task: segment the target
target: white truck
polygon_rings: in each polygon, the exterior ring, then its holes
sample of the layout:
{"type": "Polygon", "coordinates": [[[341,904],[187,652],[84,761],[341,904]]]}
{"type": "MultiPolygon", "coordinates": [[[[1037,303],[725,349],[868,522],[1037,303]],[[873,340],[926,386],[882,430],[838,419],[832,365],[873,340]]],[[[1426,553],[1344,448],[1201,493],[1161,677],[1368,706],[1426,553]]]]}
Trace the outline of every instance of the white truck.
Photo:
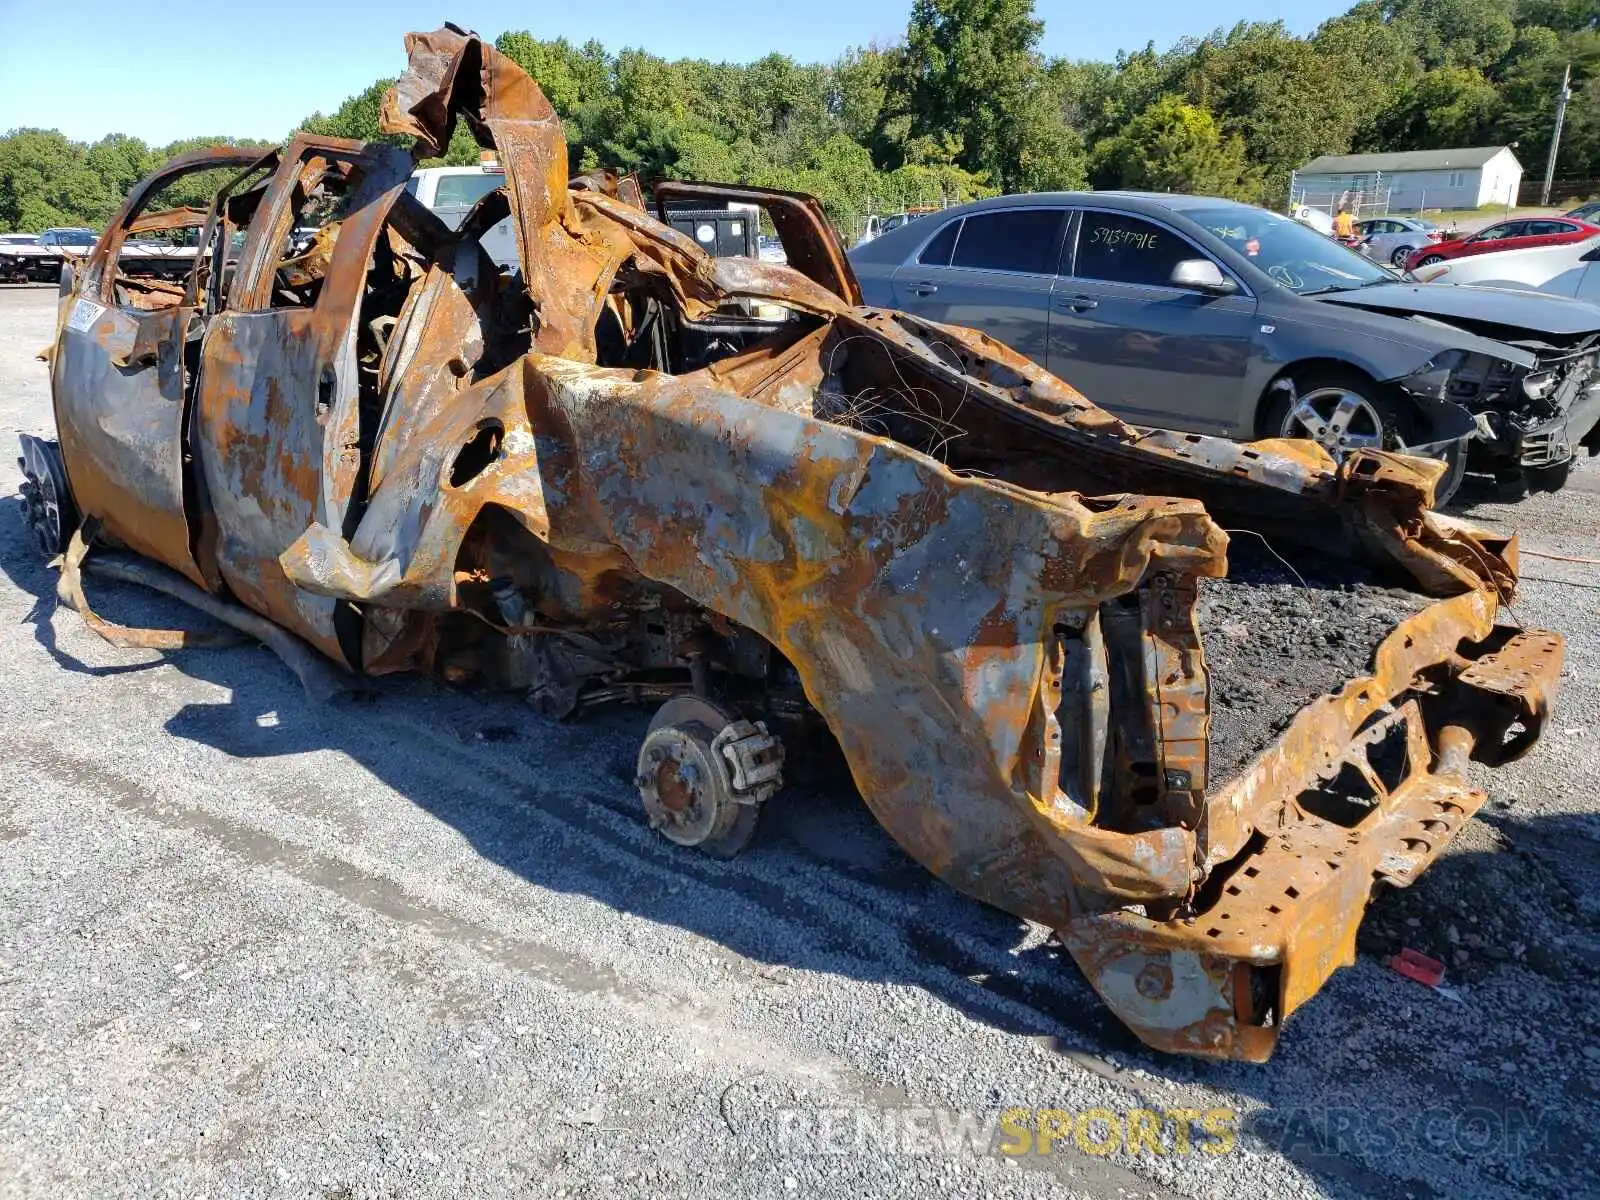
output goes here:
{"type": "Polygon", "coordinates": [[[0,282],[54,282],[59,279],[64,257],[59,249],[43,245],[38,235],[22,233],[0,234],[0,282]]]}
{"type": "MultiPolygon", "coordinates": [[[[505,183],[504,168],[492,159],[486,158],[477,165],[425,167],[415,170],[407,184],[407,191],[442,219],[450,229],[458,228],[470,209],[484,196],[505,183]]],[[[518,263],[514,233],[509,218],[495,224],[479,241],[493,261],[504,270],[516,270],[518,263]]]]}

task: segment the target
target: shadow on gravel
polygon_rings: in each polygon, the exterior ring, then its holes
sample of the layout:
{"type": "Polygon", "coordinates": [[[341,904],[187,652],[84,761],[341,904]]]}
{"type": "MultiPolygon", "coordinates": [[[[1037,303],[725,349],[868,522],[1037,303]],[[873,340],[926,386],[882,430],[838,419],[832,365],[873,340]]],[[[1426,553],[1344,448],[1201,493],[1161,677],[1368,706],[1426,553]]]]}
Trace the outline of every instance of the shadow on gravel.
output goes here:
{"type": "Polygon", "coordinates": [[[1579,468],[1584,460],[1580,458],[1566,467],[1536,472],[1530,478],[1516,477],[1501,481],[1490,475],[1466,474],[1458,491],[1446,507],[1447,513],[1469,517],[1484,506],[1501,506],[1515,503],[1542,494],[1558,491],[1567,485],[1571,473],[1579,468]]]}
{"type": "MultiPolygon", "coordinates": [[[[859,979],[921,987],[973,1019],[1014,1034],[1055,1039],[1076,1050],[1137,1050],[1137,1042],[1102,1007],[1065,952],[1010,914],[978,904],[937,881],[893,842],[861,803],[847,775],[823,764],[818,782],[792,784],[765,806],[755,843],[739,858],[725,863],[674,846],[647,828],[633,783],[637,752],[651,713],[612,708],[566,724],[542,717],[515,697],[453,690],[431,678],[391,677],[372,680],[368,698],[319,708],[308,703],[291,673],[257,645],[142,655],[145,662],[92,667],[60,647],[52,621],[55,579],[8,513],[0,515],[0,572],[36,600],[28,616],[37,640],[61,668],[93,677],[171,667],[232,694],[228,703],[188,703],[166,722],[166,731],[242,759],[269,759],[333,750],[467,838],[481,856],[539,887],[585,895],[622,912],[692,931],[763,967],[824,971],[859,979]]],[[[214,628],[202,617],[165,597],[91,577],[86,586],[98,613],[116,623],[174,628],[214,628]]]]}
{"type": "MultiPolygon", "coordinates": [[[[1600,949],[1594,881],[1600,878],[1600,822],[1587,815],[1523,822],[1513,810],[1486,809],[1481,837],[1436,864],[1412,889],[1379,897],[1362,932],[1358,968],[1341,972],[1291,1022],[1273,1062],[1263,1066],[1166,1058],[1147,1051],[1106,1011],[1065,954],[1012,917],[973,902],[934,880],[884,834],[846,782],[789,788],[766,807],[755,844],[727,864],[675,848],[646,828],[631,780],[648,713],[614,709],[569,725],[549,721],[512,699],[454,692],[428,679],[378,679],[368,701],[312,708],[287,670],[259,647],[188,651],[118,668],[87,666],[58,645],[51,624],[55,574],[40,562],[13,519],[0,518],[0,572],[37,600],[29,616],[39,643],[61,667],[96,677],[171,666],[230,693],[225,703],[188,703],[166,722],[168,732],[246,760],[335,751],[466,838],[481,856],[539,888],[582,895],[616,910],[689,931],[750,961],[749,986],[782,986],[783,968],[827,972],[869,982],[921,988],[969,1018],[1010,1034],[1036,1038],[1162,1110],[1196,1103],[1199,1085],[1260,1103],[1242,1123],[1243,1144],[1284,1154],[1333,1195],[1434,1197],[1460,1193],[1430,1180],[1473,1177],[1505,1195],[1593,1178],[1594,1123],[1600,1066],[1584,1049],[1600,1046],[1600,949]],[[1379,963],[1403,944],[1450,960],[1454,1000],[1393,975],[1379,963]]],[[[101,615],[123,623],[183,626],[200,622],[179,605],[135,589],[93,581],[91,591],[101,615]]],[[[997,1104],[1011,1099],[1004,1079],[994,1081],[997,1104]]]]}

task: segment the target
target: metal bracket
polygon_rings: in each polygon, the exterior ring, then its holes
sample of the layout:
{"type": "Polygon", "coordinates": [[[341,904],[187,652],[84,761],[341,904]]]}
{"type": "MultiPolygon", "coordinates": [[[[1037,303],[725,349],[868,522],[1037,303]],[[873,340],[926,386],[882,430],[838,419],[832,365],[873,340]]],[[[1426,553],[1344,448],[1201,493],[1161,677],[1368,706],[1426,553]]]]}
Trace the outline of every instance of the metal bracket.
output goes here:
{"type": "Polygon", "coordinates": [[[730,765],[734,795],[739,803],[754,805],[762,803],[781,787],[784,751],[781,741],[767,730],[765,723],[739,720],[729,723],[712,741],[712,752],[730,765]]]}

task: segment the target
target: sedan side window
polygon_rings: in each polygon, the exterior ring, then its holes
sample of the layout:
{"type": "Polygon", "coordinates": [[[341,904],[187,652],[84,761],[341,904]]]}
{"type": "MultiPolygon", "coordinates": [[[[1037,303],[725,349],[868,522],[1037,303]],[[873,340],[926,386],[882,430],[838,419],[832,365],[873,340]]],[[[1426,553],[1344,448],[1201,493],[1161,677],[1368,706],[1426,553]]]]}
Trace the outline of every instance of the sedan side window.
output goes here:
{"type": "Polygon", "coordinates": [[[934,266],[948,266],[963,221],[959,219],[948,224],[923,248],[917,260],[920,264],[934,266]]]}
{"type": "Polygon", "coordinates": [[[965,218],[951,261],[952,266],[1037,274],[1055,274],[1058,253],[1058,235],[1066,211],[1061,209],[1027,209],[978,214],[965,218]]]}
{"type": "Polygon", "coordinates": [[[1474,240],[1485,241],[1502,240],[1517,236],[1521,236],[1527,223],[1523,222],[1508,222],[1483,230],[1474,240]]]}
{"type": "Polygon", "coordinates": [[[1079,238],[1073,275],[1079,278],[1148,286],[1170,287],[1173,270],[1178,262],[1202,256],[1191,244],[1171,231],[1134,216],[1099,212],[1084,212],[1079,238]]]}
{"type": "Polygon", "coordinates": [[[1575,232],[1577,228],[1564,222],[1549,220],[1536,220],[1528,222],[1525,234],[1533,236],[1558,235],[1575,232]]]}

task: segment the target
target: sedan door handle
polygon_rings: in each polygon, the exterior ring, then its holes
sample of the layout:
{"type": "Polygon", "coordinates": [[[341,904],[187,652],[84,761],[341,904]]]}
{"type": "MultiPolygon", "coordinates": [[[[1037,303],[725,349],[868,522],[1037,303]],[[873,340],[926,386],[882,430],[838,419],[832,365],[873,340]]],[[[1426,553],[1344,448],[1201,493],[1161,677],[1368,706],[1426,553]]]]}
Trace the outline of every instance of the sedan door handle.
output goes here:
{"type": "Polygon", "coordinates": [[[1097,300],[1087,295],[1080,294],[1068,296],[1064,295],[1055,297],[1055,307],[1074,312],[1084,312],[1096,308],[1098,304],[1097,300]]]}
{"type": "Polygon", "coordinates": [[[935,294],[939,289],[938,285],[931,281],[924,280],[909,285],[909,291],[918,296],[929,296],[935,294]]]}

